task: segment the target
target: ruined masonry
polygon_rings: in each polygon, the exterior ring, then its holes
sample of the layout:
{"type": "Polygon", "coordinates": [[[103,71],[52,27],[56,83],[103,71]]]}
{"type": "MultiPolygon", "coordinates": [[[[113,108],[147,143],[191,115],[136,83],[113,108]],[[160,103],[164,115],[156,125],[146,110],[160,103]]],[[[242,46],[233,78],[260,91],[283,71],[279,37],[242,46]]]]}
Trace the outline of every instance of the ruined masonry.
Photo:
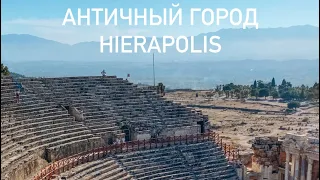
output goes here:
{"type": "Polygon", "coordinates": [[[319,180],[319,137],[315,137],[311,134],[303,134],[301,135],[288,133],[283,141],[279,141],[277,137],[256,137],[252,145],[253,154],[251,164],[247,165],[250,170],[248,174],[248,179],[253,180],[319,180]]]}

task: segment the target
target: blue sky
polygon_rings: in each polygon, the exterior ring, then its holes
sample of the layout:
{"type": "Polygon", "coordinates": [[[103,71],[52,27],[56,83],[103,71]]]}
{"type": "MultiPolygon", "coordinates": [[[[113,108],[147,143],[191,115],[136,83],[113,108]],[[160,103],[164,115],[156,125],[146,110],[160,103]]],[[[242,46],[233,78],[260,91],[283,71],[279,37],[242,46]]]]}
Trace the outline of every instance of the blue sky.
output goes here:
{"type": "MultiPolygon", "coordinates": [[[[311,25],[318,26],[319,4],[319,0],[223,0],[183,0],[185,1],[173,0],[169,1],[165,0],[119,0],[115,1],[107,0],[56,0],[52,1],[46,0],[1,0],[1,26],[2,24],[1,34],[9,34],[13,33],[24,34],[29,34],[66,43],[72,44],[84,41],[98,41],[101,35],[107,36],[114,35],[134,35],[157,36],[170,35],[174,36],[185,35],[189,36],[207,32],[217,31],[222,28],[231,28],[229,21],[225,19],[221,26],[204,26],[199,23],[195,26],[162,26],[158,27],[142,26],[128,26],[122,21],[119,26],[93,26],[88,27],[84,26],[61,26],[67,9],[71,7],[74,12],[78,8],[106,8],[110,9],[119,8],[153,8],[156,12],[160,12],[164,8],[170,8],[172,3],[179,3],[181,8],[183,8],[183,18],[189,20],[190,13],[190,8],[224,8],[229,9],[238,8],[245,12],[245,8],[256,8],[259,28],[280,27],[287,27],[297,25],[311,25]]],[[[240,26],[234,28],[241,28],[240,26]]]]}

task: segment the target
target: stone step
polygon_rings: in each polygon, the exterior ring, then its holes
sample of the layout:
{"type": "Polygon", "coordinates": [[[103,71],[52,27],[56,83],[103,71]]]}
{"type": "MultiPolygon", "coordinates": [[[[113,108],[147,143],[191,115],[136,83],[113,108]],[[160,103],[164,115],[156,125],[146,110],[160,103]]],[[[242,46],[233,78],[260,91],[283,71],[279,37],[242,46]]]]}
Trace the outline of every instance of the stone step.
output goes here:
{"type": "MultiPolygon", "coordinates": [[[[23,144],[28,144],[35,143],[39,141],[44,142],[48,139],[49,142],[49,138],[55,138],[59,136],[62,136],[77,133],[81,134],[84,133],[91,133],[90,129],[89,131],[85,126],[78,126],[80,127],[68,128],[70,129],[65,128],[58,131],[50,130],[52,131],[47,131],[47,133],[38,134],[38,135],[25,139],[20,142],[23,144]]],[[[63,139],[62,137],[61,139],[63,139]]]]}
{"type": "Polygon", "coordinates": [[[126,172],[124,172],[124,169],[123,169],[118,166],[117,167],[117,168],[110,170],[109,168],[108,170],[104,169],[98,174],[95,174],[93,177],[94,180],[106,180],[106,179],[108,180],[112,178],[114,176],[118,174],[120,174],[124,176],[125,174],[126,176],[126,172]]]}
{"type": "Polygon", "coordinates": [[[52,152],[56,152],[59,151],[58,155],[64,155],[61,157],[55,157],[60,159],[66,157],[79,153],[85,152],[90,150],[96,148],[103,146],[103,143],[101,137],[97,137],[89,135],[86,136],[81,136],[84,138],[80,139],[74,139],[71,141],[61,142],[61,144],[56,144],[52,145],[49,147],[46,148],[52,152]],[[76,150],[74,149],[70,152],[68,148],[63,148],[66,147],[73,147],[73,148],[77,147],[76,150]],[[63,153],[61,153],[61,149],[65,149],[63,151],[63,153]],[[67,152],[65,151],[66,149],[67,151],[67,152]]]}
{"type": "Polygon", "coordinates": [[[175,172],[178,168],[178,171],[181,171],[180,168],[185,168],[185,164],[184,166],[183,162],[178,162],[180,163],[168,163],[167,165],[162,163],[155,164],[153,167],[152,165],[144,168],[132,170],[132,171],[136,176],[137,177],[144,177],[146,174],[147,172],[150,176],[150,174],[156,174],[160,172],[161,173],[165,171],[167,171],[169,172],[172,168],[176,170],[174,170],[175,172]]]}
{"type": "Polygon", "coordinates": [[[120,129],[119,128],[118,126],[112,126],[110,127],[106,127],[96,128],[94,129],[90,128],[92,132],[92,133],[99,134],[99,133],[102,134],[100,133],[114,132],[120,129]]]}
{"type": "Polygon", "coordinates": [[[116,180],[134,180],[134,179],[131,175],[127,174],[126,176],[118,178],[119,179],[113,179],[116,180]]]}
{"type": "Polygon", "coordinates": [[[83,127],[82,128],[76,129],[66,130],[62,131],[54,132],[50,134],[42,134],[42,135],[29,138],[23,140],[15,143],[19,145],[20,146],[13,146],[10,148],[9,146],[6,150],[6,153],[1,153],[1,159],[6,159],[16,152],[21,150],[25,151],[33,147],[35,147],[40,146],[44,144],[48,144],[57,140],[67,138],[65,139],[72,137],[72,136],[77,134],[78,135],[88,134],[91,132],[83,127]],[[69,132],[64,134],[61,134],[65,132],[69,132]]]}
{"type": "MultiPolygon", "coordinates": [[[[166,180],[164,179],[170,180],[175,178],[190,177],[190,173],[186,172],[180,172],[180,170],[176,170],[169,172],[169,171],[167,172],[156,174],[153,175],[140,178],[139,179],[143,180],[147,180],[151,179],[156,180],[166,180]]],[[[182,178],[185,179],[187,178],[182,178]]]]}
{"type": "Polygon", "coordinates": [[[94,179],[101,175],[109,173],[111,174],[117,171],[119,167],[119,166],[114,160],[112,164],[108,164],[107,166],[105,165],[94,171],[89,174],[87,174],[87,175],[82,178],[84,179],[94,179]]]}
{"type": "MultiPolygon", "coordinates": [[[[62,111],[62,108],[55,107],[49,106],[45,107],[42,107],[30,109],[24,110],[19,111],[21,112],[14,112],[14,113],[6,111],[6,113],[2,113],[1,116],[2,117],[6,116],[7,115],[11,115],[11,117],[17,117],[35,115],[40,114],[47,115],[47,113],[57,112],[62,111]]],[[[65,111],[62,112],[66,113],[65,111]]]]}
{"type": "Polygon", "coordinates": [[[52,137],[50,137],[43,139],[42,140],[27,144],[25,144],[26,150],[29,147],[43,146],[48,148],[54,146],[55,146],[60,143],[61,144],[70,142],[75,140],[79,140],[80,137],[84,138],[89,138],[93,137],[90,130],[86,130],[84,129],[81,131],[75,131],[70,133],[62,134],[52,137]]]}
{"type": "Polygon", "coordinates": [[[47,102],[41,101],[43,102],[39,102],[25,105],[23,104],[16,104],[15,102],[16,106],[8,107],[1,107],[1,110],[5,111],[14,112],[27,109],[40,107],[43,106],[47,106],[51,105],[52,106],[56,106],[56,103],[52,102],[47,102]]]}
{"type": "Polygon", "coordinates": [[[23,114],[25,113],[27,115],[28,112],[35,113],[33,112],[37,112],[41,111],[39,112],[45,111],[43,112],[47,111],[55,109],[55,110],[59,110],[61,111],[60,107],[56,106],[48,105],[44,105],[42,106],[33,106],[27,109],[22,109],[18,110],[10,111],[1,112],[1,117],[4,116],[8,115],[23,114]]]}
{"type": "Polygon", "coordinates": [[[117,114],[106,114],[108,113],[99,115],[91,116],[87,116],[85,117],[85,121],[95,121],[95,119],[107,119],[111,117],[116,117],[114,118],[119,119],[123,117],[117,114]]]}
{"type": "Polygon", "coordinates": [[[111,118],[109,119],[99,119],[85,120],[84,122],[86,125],[87,126],[92,128],[97,127],[103,126],[107,124],[109,125],[107,126],[112,126],[117,124],[118,120],[114,119],[116,118],[111,118]]]}
{"type": "Polygon", "coordinates": [[[64,173],[63,175],[67,176],[68,178],[76,180],[81,179],[85,176],[95,172],[96,171],[98,171],[104,167],[107,166],[107,167],[110,166],[115,163],[113,159],[107,158],[108,159],[104,159],[91,162],[84,164],[79,166],[74,169],[71,170],[71,172],[64,173]]]}
{"type": "Polygon", "coordinates": [[[14,122],[10,122],[1,126],[3,126],[1,130],[2,130],[1,133],[11,133],[13,132],[24,128],[39,127],[42,125],[52,124],[59,123],[64,120],[65,121],[75,121],[69,115],[65,114],[60,114],[62,115],[53,115],[55,116],[37,118],[24,120],[14,122]]]}
{"type": "MultiPolygon", "coordinates": [[[[24,139],[26,139],[37,134],[46,134],[46,132],[59,131],[63,130],[68,129],[76,128],[81,126],[81,124],[76,124],[69,122],[63,122],[65,123],[58,124],[48,125],[44,127],[38,131],[37,130],[36,128],[24,129],[20,130],[22,131],[15,132],[15,134],[8,134],[13,138],[10,138],[11,141],[15,141],[13,142],[16,143],[23,140],[24,139]],[[17,134],[17,136],[14,135],[17,134]],[[52,126],[55,125],[57,126],[52,126]]],[[[7,144],[1,146],[1,150],[6,150],[4,149],[9,148],[7,144]]]]}
{"type": "Polygon", "coordinates": [[[54,116],[59,115],[68,115],[66,111],[63,111],[60,109],[55,108],[57,109],[52,109],[47,111],[29,112],[27,116],[26,112],[25,115],[21,114],[17,116],[16,113],[14,114],[10,117],[9,118],[17,122],[30,118],[42,118],[54,116]]]}
{"type": "Polygon", "coordinates": [[[110,175],[106,177],[104,176],[100,177],[99,179],[99,177],[96,179],[105,180],[105,179],[112,180],[120,180],[118,179],[126,177],[128,176],[128,172],[127,172],[123,169],[121,168],[120,172],[116,173],[115,174],[110,176],[110,175]]]}
{"type": "Polygon", "coordinates": [[[82,140],[91,138],[93,136],[91,135],[80,135],[82,136],[71,137],[73,138],[62,139],[48,144],[44,144],[40,146],[36,146],[28,150],[25,150],[21,152],[17,153],[15,153],[15,156],[10,157],[10,158],[3,161],[1,161],[1,168],[5,169],[9,166],[11,165],[23,163],[23,159],[27,158],[42,149],[43,152],[46,147],[52,147],[55,145],[64,146],[64,144],[69,145],[70,145],[70,142],[77,142],[78,140],[82,140]]]}
{"type": "MultiPolygon", "coordinates": [[[[157,166],[160,164],[168,163],[169,162],[173,163],[182,161],[182,159],[181,158],[177,159],[174,159],[174,162],[173,159],[168,157],[162,156],[159,154],[156,158],[144,157],[149,160],[148,165],[148,167],[157,166]],[[155,162],[157,163],[152,163],[151,161],[155,162]]],[[[132,169],[136,167],[134,166],[144,161],[145,160],[141,159],[139,160],[131,161],[127,162],[123,162],[124,165],[129,167],[129,169],[132,169]]]]}

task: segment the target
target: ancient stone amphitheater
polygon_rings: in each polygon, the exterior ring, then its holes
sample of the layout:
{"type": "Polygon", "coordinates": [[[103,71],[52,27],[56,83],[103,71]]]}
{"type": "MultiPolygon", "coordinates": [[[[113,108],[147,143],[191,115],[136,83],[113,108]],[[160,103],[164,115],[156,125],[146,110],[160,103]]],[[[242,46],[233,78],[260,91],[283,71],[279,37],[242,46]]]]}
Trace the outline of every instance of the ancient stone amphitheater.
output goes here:
{"type": "Polygon", "coordinates": [[[140,88],[126,80],[113,76],[97,77],[34,78],[13,79],[9,77],[1,77],[1,179],[19,180],[32,179],[108,179],[112,180],[129,179],[197,179],[235,180],[239,179],[236,169],[236,164],[231,162],[237,158],[237,152],[219,140],[219,135],[209,131],[208,118],[199,112],[166,100],[159,95],[152,89],[140,88]],[[17,102],[16,95],[17,88],[20,89],[20,102],[17,102]]]}

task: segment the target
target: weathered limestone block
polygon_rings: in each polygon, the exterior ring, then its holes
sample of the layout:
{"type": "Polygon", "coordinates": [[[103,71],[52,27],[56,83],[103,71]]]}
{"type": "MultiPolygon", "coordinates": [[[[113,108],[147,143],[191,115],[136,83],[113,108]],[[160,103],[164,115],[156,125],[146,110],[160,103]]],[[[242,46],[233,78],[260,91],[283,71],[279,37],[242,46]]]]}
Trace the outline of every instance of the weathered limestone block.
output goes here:
{"type": "Polygon", "coordinates": [[[243,163],[245,165],[249,164],[250,162],[251,164],[252,158],[253,153],[251,152],[247,152],[245,153],[240,154],[240,158],[239,156],[241,163],[243,163]]]}
{"type": "Polygon", "coordinates": [[[145,133],[143,134],[137,134],[137,140],[145,140],[143,139],[147,140],[151,138],[151,134],[149,133],[150,134],[146,133],[145,133]]]}
{"type": "Polygon", "coordinates": [[[89,138],[91,139],[87,139],[77,142],[73,142],[69,144],[65,144],[56,148],[47,148],[46,151],[46,157],[49,163],[59,159],[66,157],[83,152],[84,152],[103,146],[104,144],[103,140],[100,138],[89,138]]]}
{"type": "Polygon", "coordinates": [[[10,173],[2,172],[1,173],[1,179],[4,180],[23,180],[30,179],[34,176],[43,168],[48,165],[47,161],[39,156],[37,155],[33,155],[23,162],[21,162],[12,169],[8,169],[10,170],[6,171],[10,173]]]}
{"type": "Polygon", "coordinates": [[[252,145],[253,153],[252,163],[253,169],[257,172],[259,172],[261,168],[265,167],[266,166],[272,166],[273,170],[277,170],[279,166],[279,161],[278,161],[280,153],[281,145],[282,144],[278,139],[277,137],[256,137],[252,145]]]}
{"type": "Polygon", "coordinates": [[[84,121],[84,119],[83,112],[74,107],[69,107],[69,111],[68,109],[70,115],[71,115],[76,118],[74,119],[77,121],[84,121]]]}

